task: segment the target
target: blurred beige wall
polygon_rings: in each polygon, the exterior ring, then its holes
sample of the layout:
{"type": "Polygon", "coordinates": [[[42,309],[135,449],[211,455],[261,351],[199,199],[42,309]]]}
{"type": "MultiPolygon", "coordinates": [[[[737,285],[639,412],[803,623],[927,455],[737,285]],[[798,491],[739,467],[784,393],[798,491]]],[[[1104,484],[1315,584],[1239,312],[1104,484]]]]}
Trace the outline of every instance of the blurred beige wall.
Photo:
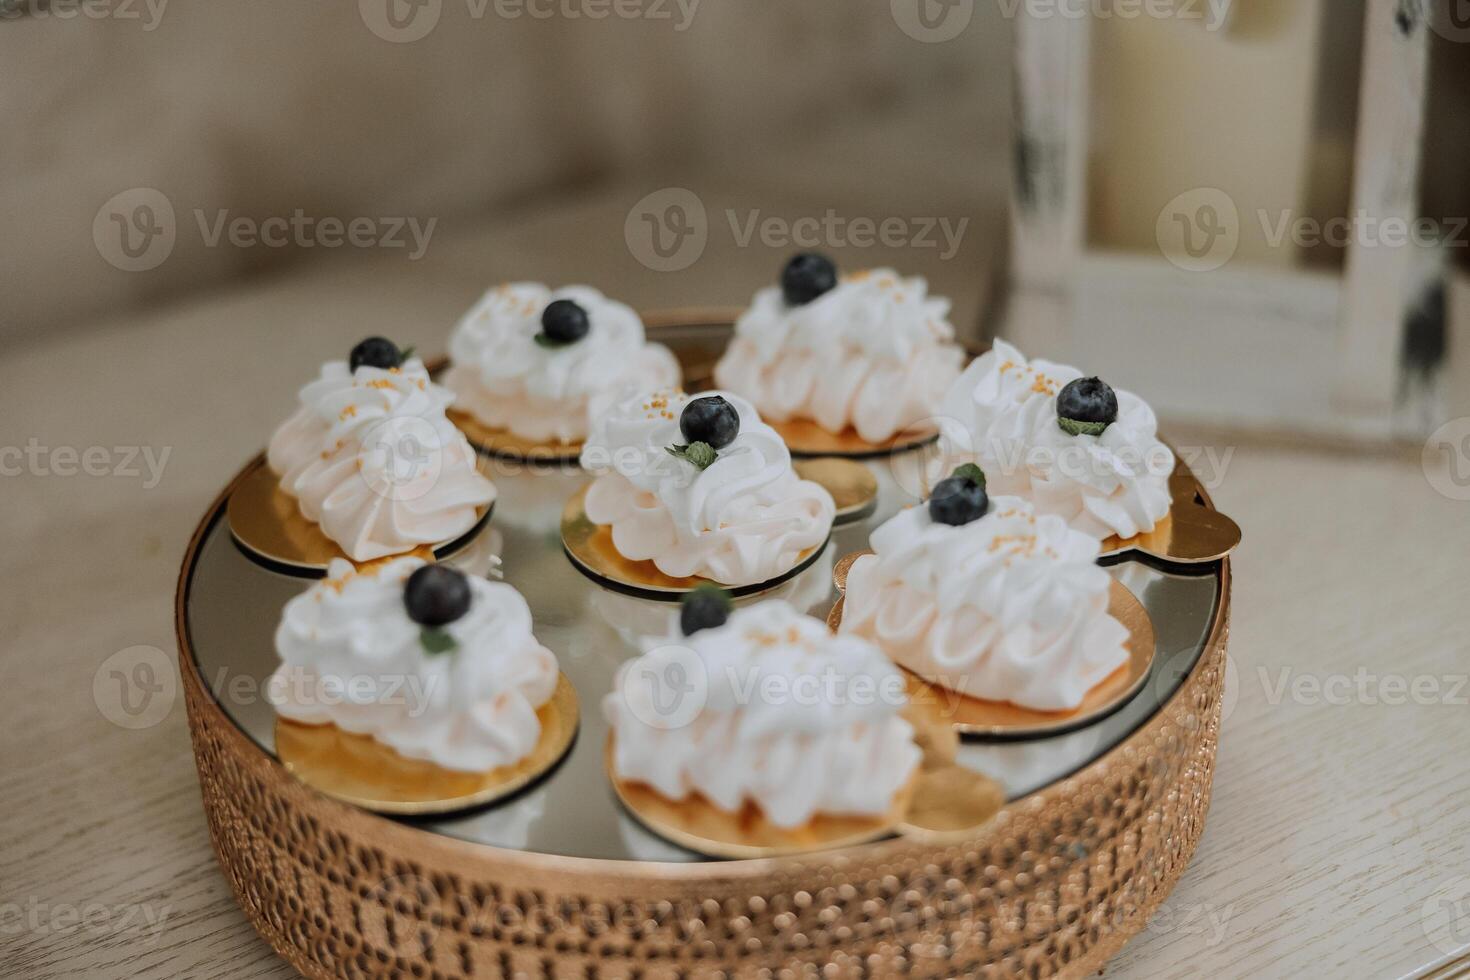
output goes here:
{"type": "Polygon", "coordinates": [[[889,4],[826,0],[779,4],[756,0],[628,0],[639,16],[588,20],[600,0],[368,0],[353,2],[146,0],[12,0],[31,12],[0,20],[0,59],[7,84],[0,89],[1,211],[13,241],[0,300],[0,329],[14,336],[65,328],[99,314],[214,287],[310,258],[306,248],[211,248],[199,226],[238,216],[405,217],[436,220],[438,236],[577,185],[636,172],[654,162],[718,169],[722,149],[803,138],[826,128],[861,125],[876,112],[936,98],[964,101],[1005,96],[980,82],[1006,70],[968,43],[920,44],[897,28],[889,4]],[[104,261],[93,239],[93,221],[113,195],[138,187],[158,189],[175,209],[177,240],[167,263],[142,273],[121,271],[104,261]],[[554,14],[545,19],[529,15],[525,2],[554,14]],[[391,2],[403,27],[384,19],[391,2]]]}

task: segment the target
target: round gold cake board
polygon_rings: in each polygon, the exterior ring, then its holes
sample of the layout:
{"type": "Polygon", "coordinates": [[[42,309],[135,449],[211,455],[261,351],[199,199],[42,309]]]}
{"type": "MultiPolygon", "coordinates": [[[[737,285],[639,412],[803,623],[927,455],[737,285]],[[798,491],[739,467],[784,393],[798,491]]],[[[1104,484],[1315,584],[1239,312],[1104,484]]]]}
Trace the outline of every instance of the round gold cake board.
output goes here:
{"type": "Polygon", "coordinates": [[[287,769],[304,783],[329,796],[374,812],[402,816],[438,815],[489,804],[515,794],[555,767],[570,749],[578,728],[579,712],[576,692],[565,675],[560,675],[551,699],[537,711],[542,733],[530,755],[515,764],[480,774],[446,769],[431,762],[406,758],[370,736],[346,732],[332,724],[304,725],[278,717],[275,728],[276,754],[287,769]]]}
{"type": "MultiPolygon", "coordinates": [[[[316,524],[302,515],[296,500],[281,490],[279,479],[261,456],[240,478],[228,498],[226,513],[232,537],[246,554],[267,567],[298,575],[322,576],[332,560],[339,558],[351,560],[316,524]]],[[[475,524],[461,536],[432,546],[432,556],[440,559],[450,557],[472,541],[486,524],[493,509],[493,503],[479,510],[475,524]]]]}
{"type": "Polygon", "coordinates": [[[561,464],[576,463],[582,453],[583,443],[539,442],[522,438],[506,430],[488,427],[467,413],[449,409],[446,414],[477,451],[486,455],[534,464],[561,464]]]}
{"type": "MultiPolygon", "coordinates": [[[[956,729],[964,735],[1007,740],[1037,738],[1060,734],[1098,722],[1130,701],[1145,685],[1155,657],[1156,643],[1152,623],[1143,605],[1121,582],[1111,582],[1109,612],[1128,629],[1128,661],[1087,692],[1080,707],[1071,711],[1051,712],[1037,711],[1008,703],[973,698],[925,680],[905,668],[912,702],[934,706],[956,729]]],[[[839,579],[844,590],[848,571],[860,554],[847,556],[834,567],[834,580],[839,579]]],[[[842,620],[846,595],[839,598],[828,615],[828,627],[836,632],[842,620]]]]}
{"type": "Polygon", "coordinates": [[[798,827],[782,827],[771,822],[757,805],[747,801],[740,811],[723,810],[699,794],[673,801],[646,784],[617,778],[614,767],[614,735],[610,732],[604,755],[605,770],[622,805],[645,827],[674,844],[705,855],[729,859],[769,858],[851,846],[898,834],[935,843],[976,832],[1005,806],[1005,794],[999,783],[953,762],[957,745],[953,729],[932,708],[913,703],[904,713],[915,729],[915,740],[923,752],[922,762],[907,784],[898,791],[887,814],[873,817],[819,814],[798,827]]]}
{"type": "Polygon", "coordinates": [[[794,419],[783,422],[766,422],[782,437],[793,457],[814,457],[831,456],[858,459],[888,456],[908,451],[933,442],[938,438],[937,430],[927,426],[904,429],[889,439],[877,444],[863,439],[850,427],[839,433],[831,433],[812,420],[794,419]]]}
{"type": "MultiPolygon", "coordinates": [[[[618,552],[613,542],[610,527],[593,523],[586,515],[584,505],[588,487],[584,487],[569,499],[563,512],[561,531],[563,549],[573,566],[603,587],[638,597],[678,602],[685,594],[710,581],[699,577],[677,578],[663,574],[652,560],[630,560],[618,552]]],[[[741,586],[719,585],[735,597],[755,595],[775,588],[799,574],[815,562],[830,541],[830,537],[820,544],[801,553],[793,566],[778,577],[765,582],[741,586]]]]}

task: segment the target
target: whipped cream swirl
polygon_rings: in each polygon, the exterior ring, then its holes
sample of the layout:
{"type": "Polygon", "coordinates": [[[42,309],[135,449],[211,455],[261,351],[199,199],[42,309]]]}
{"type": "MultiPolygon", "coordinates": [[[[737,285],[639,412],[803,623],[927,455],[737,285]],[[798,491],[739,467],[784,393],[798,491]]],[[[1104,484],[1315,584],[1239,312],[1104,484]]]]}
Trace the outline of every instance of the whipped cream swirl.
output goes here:
{"type": "Polygon", "coordinates": [[[678,386],[681,374],[678,363],[666,347],[646,341],[644,325],[635,310],[583,285],[554,290],[535,283],[514,283],[493,288],[460,320],[449,341],[453,366],[445,375],[445,385],[457,395],[456,405],[482,423],[537,442],[576,443],[585,439],[589,429],[589,412],[598,398],[630,387],[645,391],[678,386]],[[548,305],[558,300],[572,300],[586,311],[591,326],[585,338],[554,349],[540,346],[533,339],[541,330],[541,316],[548,305]]]}
{"type": "Polygon", "coordinates": [[[780,422],[808,418],[834,434],[851,427],[864,439],[876,443],[889,439],[908,426],[928,423],[938,410],[944,389],[958,376],[964,357],[948,318],[950,301],[929,296],[924,278],[904,278],[889,268],[848,275],[833,289],[805,306],[788,306],[779,288],[762,289],[737,323],[734,339],[714,371],[717,385],[747,397],[767,419],[780,422]]]}
{"type": "Polygon", "coordinates": [[[457,641],[457,649],[435,655],[426,651],[420,639],[422,627],[408,618],[402,593],[408,577],[426,562],[406,556],[362,571],[340,558],[331,563],[327,577],[287,603],[274,640],[282,663],[269,682],[268,694],[280,716],[308,725],[331,723],[348,732],[369,735],[406,758],[426,760],[449,769],[481,773],[516,763],[531,753],[542,735],[537,710],[551,698],[560,674],[555,656],[533,638],[530,609],[521,594],[506,584],[469,576],[472,600],[466,615],[442,628],[457,641]]]}
{"type": "Polygon", "coordinates": [[[672,392],[632,396],[616,404],[598,418],[580,459],[584,467],[601,474],[587,491],[586,514],[594,524],[609,525],[617,552],[631,560],[652,560],[661,572],[672,577],[700,576],[732,587],[767,582],[792,569],[806,550],[824,544],[830,532],[836,507],[829,493],[818,484],[797,478],[788,450],[778,433],[762,422],[750,403],[729,393],[708,392],[693,396],[672,392]],[[739,414],[740,430],[734,441],[719,451],[718,459],[704,470],[667,452],[669,447],[684,443],[678,422],[683,408],[692,399],[722,393],[739,414]]]}
{"type": "Polygon", "coordinates": [[[1130,392],[1118,390],[1119,418],[1100,435],[1070,435],[1059,427],[1055,398],[1062,388],[1083,375],[1075,368],[1041,360],[1029,361],[1008,343],[996,341],[992,350],[973,362],[945,396],[941,422],[941,453],[946,469],[963,462],[976,462],[986,474],[990,494],[1024,496],[1042,514],[1059,515],[1073,527],[1101,540],[1113,535],[1126,539],[1149,531],[1170,512],[1169,477],[1174,467],[1174,455],[1157,437],[1157,418],[1148,404],[1130,392]]]}
{"type": "Polygon", "coordinates": [[[299,410],[273,434],[266,457],[284,492],[295,498],[304,517],[314,522],[355,561],[366,561],[452,540],[470,530],[478,519],[477,509],[495,500],[495,486],[477,471],[475,451],[443,412],[453,397],[430,380],[421,360],[412,357],[399,369],[360,366],[354,374],[343,361],[325,363],[318,379],[302,387],[299,410]]]}
{"type": "Polygon", "coordinates": [[[647,784],[669,799],[680,800],[697,793],[722,810],[738,812],[747,801],[756,804],[774,825],[797,827],[819,814],[878,816],[886,813],[921,761],[913,729],[901,715],[907,701],[903,677],[871,644],[853,637],[833,636],[822,622],[799,613],[785,601],[771,600],[734,611],[725,625],[703,631],[624,664],[612,692],[603,700],[604,713],[614,733],[614,770],[620,779],[647,784]]]}
{"type": "Polygon", "coordinates": [[[922,505],[904,510],[871,534],[874,553],[858,559],[849,572],[840,634],[870,638],[892,659],[930,681],[972,697],[1049,712],[1078,708],[1086,693],[1127,661],[1127,629],[1108,612],[1111,577],[1094,563],[1100,550],[1097,539],[1069,528],[1058,515],[1038,516],[1030,505],[1015,497],[996,497],[985,517],[960,527],[935,522],[922,505]]]}

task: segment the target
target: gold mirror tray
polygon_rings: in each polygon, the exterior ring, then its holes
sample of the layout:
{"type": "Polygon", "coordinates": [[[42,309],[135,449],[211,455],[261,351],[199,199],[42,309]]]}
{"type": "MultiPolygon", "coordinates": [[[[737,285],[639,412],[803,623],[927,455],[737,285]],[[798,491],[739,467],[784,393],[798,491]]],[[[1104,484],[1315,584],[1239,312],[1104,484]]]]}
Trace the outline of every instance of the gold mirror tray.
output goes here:
{"type": "MultiPolygon", "coordinates": [[[[262,566],[234,546],[225,514],[228,486],[204,514],[183,560],[176,607],[181,672],[206,818],[220,863],[245,913],[276,950],[306,976],[697,977],[762,975],[915,976],[1087,974],[1100,968],[1161,904],[1193,853],[1208,807],[1223,684],[1230,559],[1184,569],[1159,567],[1126,557],[1107,570],[1143,603],[1156,632],[1157,652],[1146,684],[1118,710],[1084,729],[1024,741],[959,744],[954,764],[997,780],[1009,802],[988,824],[957,841],[900,835],[806,855],[718,861],[668,843],[623,810],[603,768],[608,729],[599,708],[619,666],[668,623],[672,605],[608,592],[582,574],[563,555],[557,517],[576,483],[525,467],[494,474],[502,492],[494,515],[453,561],[483,572],[495,558],[532,607],[538,638],[554,651],[581,704],[579,735],[558,767],[511,798],[447,816],[397,818],[376,814],[317,792],[292,775],[275,755],[275,715],[263,692],[276,663],[272,639],[284,603],[304,588],[303,579],[262,566]]],[[[838,528],[822,557],[774,593],[821,618],[834,604],[833,559],[865,549],[870,532],[908,502],[893,471],[902,456],[865,460],[879,490],[872,512],[838,528]]],[[[685,311],[650,317],[651,332],[690,364],[714,362],[731,328],[728,313],[685,311]]]]}

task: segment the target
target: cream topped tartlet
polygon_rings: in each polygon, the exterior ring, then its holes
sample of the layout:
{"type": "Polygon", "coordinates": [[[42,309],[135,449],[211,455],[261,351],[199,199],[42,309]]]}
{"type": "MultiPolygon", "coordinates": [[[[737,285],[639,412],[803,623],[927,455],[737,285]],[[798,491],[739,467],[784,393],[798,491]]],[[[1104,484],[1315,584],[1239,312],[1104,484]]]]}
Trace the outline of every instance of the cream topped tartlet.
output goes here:
{"type": "Polygon", "coordinates": [[[1078,709],[1087,693],[1128,661],[1128,629],[1109,613],[1111,578],[1097,563],[1099,540],[1069,527],[1058,515],[1039,515],[1031,505],[1017,497],[988,498],[980,473],[970,464],[939,484],[927,505],[907,508],[872,533],[873,554],[858,558],[848,573],[840,634],[870,639],[895,661],[930,682],[977,699],[1010,703],[1040,712],[1078,709]]]}
{"type": "Polygon", "coordinates": [[[794,829],[821,815],[879,817],[888,814],[917,771],[921,758],[913,727],[901,715],[908,702],[903,677],[870,643],[850,636],[834,636],[821,621],[800,614],[785,601],[770,600],[729,613],[727,598],[710,589],[687,598],[681,617],[683,639],[625,664],[602,707],[613,733],[612,771],[617,780],[645,784],[670,801],[683,801],[698,796],[720,810],[736,813],[752,804],[777,827],[794,829]],[[663,685],[678,677],[685,697],[672,701],[663,685]]]}
{"type": "Polygon", "coordinates": [[[444,413],[454,396],[432,382],[420,358],[403,356],[391,341],[371,337],[355,347],[349,360],[325,363],[318,378],[300,389],[300,409],[271,436],[266,462],[280,479],[281,490],[296,500],[302,514],[314,523],[354,561],[367,561],[449,541],[471,530],[496,495],[495,486],[476,470],[477,454],[444,413]]]}
{"type": "Polygon", "coordinates": [[[766,419],[776,423],[809,419],[834,435],[853,428],[861,439],[878,445],[911,426],[932,424],[945,389],[960,373],[965,353],[954,342],[948,299],[929,296],[924,278],[905,278],[890,269],[859,272],[838,279],[835,267],[823,255],[805,254],[793,258],[784,271],[781,286],[762,289],[737,323],[734,338],[715,370],[716,385],[749,399],[766,419]]]}
{"type": "Polygon", "coordinates": [[[975,361],[949,389],[942,412],[940,450],[946,464],[973,461],[984,471],[991,494],[1024,497],[1041,514],[1059,516],[1074,528],[1101,540],[1114,536],[1125,540],[1150,531],[1170,514],[1169,478],[1175,463],[1173,453],[1157,438],[1157,420],[1150,406],[1133,393],[1117,391],[1071,367],[1041,360],[1029,361],[1011,345],[996,340],[992,350],[975,361]]]}
{"type": "Polygon", "coordinates": [[[681,375],[678,363],[666,346],[647,342],[643,323],[634,310],[587,286],[571,286],[554,291],[539,283],[514,283],[493,288],[460,320],[449,341],[452,363],[444,383],[457,397],[456,407],[485,425],[533,442],[571,444],[583,441],[589,432],[589,409],[601,398],[631,387],[644,391],[678,386],[681,375]]]}
{"type": "Polygon", "coordinates": [[[327,577],[287,603],[274,641],[282,663],[269,682],[269,696],[281,718],[307,725],[332,724],[345,731],[371,737],[407,759],[426,760],[447,769],[483,773],[517,763],[533,752],[543,732],[537,711],[551,699],[560,677],[556,657],[533,637],[530,607],[511,585],[468,576],[449,567],[406,556],[360,571],[342,558],[332,562],[327,577]]]}
{"type": "Polygon", "coordinates": [[[613,405],[596,420],[581,457],[582,466],[600,474],[586,493],[585,513],[593,524],[610,526],[613,546],[622,557],[636,561],[651,560],[662,574],[678,578],[699,577],[735,587],[770,582],[795,567],[807,551],[825,544],[834,521],[835,505],[826,488],[796,476],[786,445],[742,397],[714,392],[693,396],[675,392],[635,395],[613,405]]]}

